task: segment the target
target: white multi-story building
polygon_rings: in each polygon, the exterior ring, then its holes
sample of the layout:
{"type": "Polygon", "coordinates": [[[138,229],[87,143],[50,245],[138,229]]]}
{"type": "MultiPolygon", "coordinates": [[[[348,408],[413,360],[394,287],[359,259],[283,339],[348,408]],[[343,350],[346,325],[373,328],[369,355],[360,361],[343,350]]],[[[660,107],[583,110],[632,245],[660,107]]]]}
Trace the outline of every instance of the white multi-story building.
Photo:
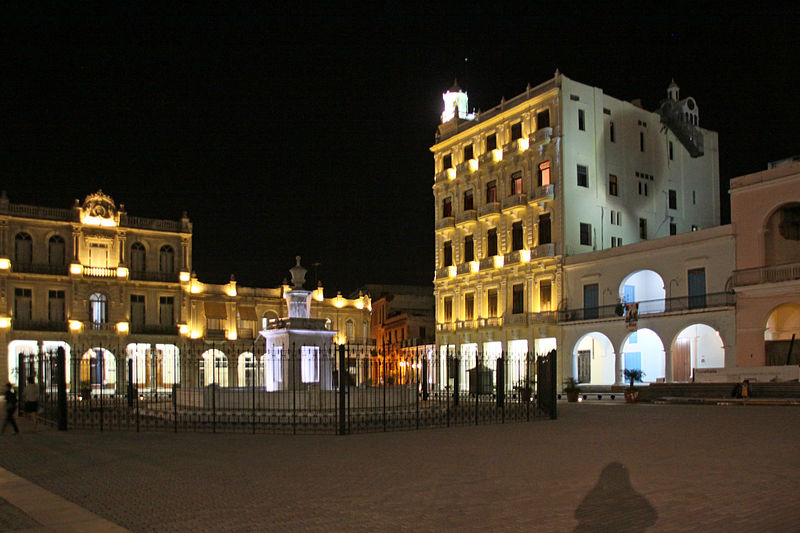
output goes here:
{"type": "MultiPolygon", "coordinates": [[[[566,306],[563,275],[565,257],[717,226],[719,222],[719,181],[717,133],[699,128],[699,110],[693,98],[681,98],[673,81],[658,111],[647,111],[637,103],[623,101],[604,94],[602,89],[578,83],[557,72],[553,78],[484,113],[469,113],[467,95],[456,86],[444,94],[445,106],[436,144],[431,149],[434,155],[436,338],[441,354],[455,354],[467,362],[460,367],[466,370],[477,353],[490,360],[505,352],[511,359],[527,352],[543,353],[559,346],[561,334],[556,312],[566,306]]],[[[599,307],[599,294],[588,291],[582,306],[599,307]]]]}

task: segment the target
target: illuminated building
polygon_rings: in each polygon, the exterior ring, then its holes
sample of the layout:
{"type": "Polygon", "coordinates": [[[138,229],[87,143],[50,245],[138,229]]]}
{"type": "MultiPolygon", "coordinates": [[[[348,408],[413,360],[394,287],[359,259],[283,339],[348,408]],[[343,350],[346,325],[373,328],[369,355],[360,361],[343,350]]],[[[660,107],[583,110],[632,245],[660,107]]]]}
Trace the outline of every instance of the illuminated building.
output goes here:
{"type": "Polygon", "coordinates": [[[638,102],[626,102],[604,94],[602,89],[578,83],[557,72],[553,78],[485,112],[469,113],[467,95],[457,85],[444,94],[445,107],[433,152],[434,157],[436,342],[440,355],[453,354],[463,360],[461,384],[465,386],[467,369],[474,366],[478,353],[490,364],[502,353],[518,368],[526,352],[542,354],[559,347],[561,373],[567,371],[557,311],[577,306],[599,307],[599,294],[590,287],[585,302],[567,301],[563,266],[567,257],[717,226],[719,222],[719,182],[717,133],[699,128],[699,110],[693,98],[681,98],[674,82],[667,88],[667,97],[656,112],[644,110],[638,102]]]}
{"type": "Polygon", "coordinates": [[[434,335],[435,323],[433,315],[434,305],[432,288],[419,286],[397,285],[375,285],[367,284],[366,289],[372,298],[372,310],[370,334],[376,341],[376,346],[413,346],[432,343],[434,335]]]}
{"type": "MultiPolygon", "coordinates": [[[[178,221],[131,216],[100,190],[68,209],[14,204],[3,194],[0,201],[0,364],[8,370],[9,380],[14,380],[18,354],[30,354],[64,347],[69,357],[94,357],[101,351],[104,355],[104,382],[112,391],[116,382],[115,372],[121,372],[130,357],[144,363],[137,367],[152,370],[162,387],[176,382],[171,373],[186,343],[207,343],[217,368],[227,368],[223,383],[239,384],[248,364],[252,364],[252,349],[240,351],[253,341],[270,320],[287,315],[283,294],[289,287],[261,288],[239,286],[233,276],[227,284],[209,284],[199,280],[192,267],[192,225],[185,213],[178,221]]],[[[322,285],[311,291],[311,315],[325,321],[325,328],[336,332],[338,342],[368,343],[371,302],[368,296],[324,298],[322,285]]]]}

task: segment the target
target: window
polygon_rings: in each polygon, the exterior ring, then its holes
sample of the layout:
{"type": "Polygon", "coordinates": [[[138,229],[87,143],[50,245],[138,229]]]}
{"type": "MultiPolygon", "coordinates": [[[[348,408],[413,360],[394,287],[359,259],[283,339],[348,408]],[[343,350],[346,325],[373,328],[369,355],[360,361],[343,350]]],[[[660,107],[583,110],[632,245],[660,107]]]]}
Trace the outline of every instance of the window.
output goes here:
{"type": "Polygon", "coordinates": [[[511,188],[510,195],[518,195],[523,193],[523,189],[522,174],[521,172],[515,172],[511,177],[511,188]]]}
{"type": "Polygon", "coordinates": [[[172,247],[168,245],[165,245],[161,247],[159,254],[159,271],[163,273],[170,273],[174,272],[174,251],[172,247]]]}
{"type": "Polygon", "coordinates": [[[610,121],[609,128],[609,136],[610,142],[614,143],[615,141],[615,126],[613,121],[610,121]]]}
{"type": "Polygon", "coordinates": [[[597,283],[583,285],[584,297],[584,319],[598,318],[599,314],[598,310],[599,300],[598,296],[599,292],[597,283]]]}
{"type": "Polygon", "coordinates": [[[612,235],[611,240],[611,247],[617,247],[622,246],[622,239],[617,237],[613,237],[612,235]]]}
{"type": "Polygon", "coordinates": [[[517,221],[512,224],[512,251],[522,250],[523,246],[524,234],[522,221],[517,221]]]}
{"type": "Polygon", "coordinates": [[[170,296],[161,296],[159,299],[159,320],[161,326],[173,326],[175,322],[174,319],[174,297],[170,296]]]}
{"type": "Polygon", "coordinates": [[[109,259],[109,247],[107,243],[95,242],[91,242],[89,245],[89,263],[91,267],[106,268],[108,267],[109,259]]]}
{"type": "Polygon", "coordinates": [[[446,296],[443,300],[444,322],[452,322],[452,296],[446,296]]]}
{"type": "Polygon", "coordinates": [[[463,154],[463,158],[465,161],[470,160],[474,158],[474,153],[473,146],[474,145],[470,144],[464,147],[463,154]]]}
{"type": "Polygon", "coordinates": [[[579,109],[578,112],[578,129],[581,131],[585,131],[585,112],[583,109],[579,109]]]}
{"type": "Polygon", "coordinates": [[[580,245],[586,245],[591,246],[592,242],[591,228],[591,224],[585,223],[580,223],[580,245]]]}
{"type": "Polygon", "coordinates": [[[642,131],[640,131],[640,151],[643,152],[645,151],[645,143],[644,132],[642,131]]]}
{"type": "Polygon", "coordinates": [[[545,128],[550,126],[549,109],[545,109],[537,113],[536,123],[537,125],[537,129],[545,128]]]}
{"type": "Polygon", "coordinates": [[[443,266],[446,267],[451,266],[453,263],[452,249],[452,245],[451,241],[445,241],[443,249],[443,266]]]}
{"type": "Polygon", "coordinates": [[[638,191],[639,195],[646,196],[648,196],[648,184],[645,182],[639,181],[638,186],[638,191]]]}
{"type": "Polygon", "coordinates": [[[669,226],[670,231],[670,235],[676,235],[677,233],[677,224],[675,223],[670,223],[669,226]]]}
{"type": "Polygon", "coordinates": [[[48,320],[51,322],[57,322],[61,323],[65,322],[65,291],[61,290],[49,290],[48,295],[48,320]]]}
{"type": "Polygon", "coordinates": [[[464,262],[474,261],[474,243],[472,235],[467,235],[464,239],[464,262]]]}
{"type": "Polygon", "coordinates": [[[30,265],[32,262],[32,240],[30,235],[24,232],[16,234],[15,239],[15,262],[22,265],[30,265]]]}
{"type": "Polygon", "coordinates": [[[497,148],[497,138],[496,134],[492,134],[487,136],[486,142],[487,146],[487,152],[493,150],[497,148]]]}
{"type": "Polygon", "coordinates": [[[544,213],[539,215],[538,234],[538,245],[546,244],[551,242],[551,222],[549,213],[544,213]]]}
{"type": "Polygon", "coordinates": [[[486,204],[490,203],[497,202],[497,193],[496,180],[491,180],[493,181],[488,182],[486,188],[486,204]]]}
{"type": "Polygon", "coordinates": [[[14,303],[14,319],[21,322],[29,322],[32,318],[32,289],[28,288],[15,288],[14,291],[15,298],[14,303]]]}
{"type": "Polygon", "coordinates": [[[498,251],[497,228],[492,228],[488,230],[487,239],[487,256],[493,256],[497,255],[498,251]]]}
{"type": "Polygon", "coordinates": [[[93,293],[90,297],[89,301],[90,307],[90,320],[94,329],[100,329],[102,324],[107,323],[108,317],[108,299],[106,295],[101,293],[93,293]]]}
{"type": "Polygon", "coordinates": [[[130,267],[132,272],[146,272],[146,251],[144,246],[140,242],[136,242],[131,245],[130,258],[130,267]]]}
{"type": "Polygon", "coordinates": [[[539,285],[539,294],[540,312],[545,312],[551,310],[552,300],[552,282],[549,280],[542,280],[539,285]]]}
{"type": "Polygon", "coordinates": [[[453,216],[452,209],[452,197],[447,197],[443,199],[442,206],[442,218],[445,218],[453,216]]]}
{"type": "Polygon", "coordinates": [[[618,196],[618,185],[617,176],[610,173],[609,178],[609,195],[614,196],[618,196]]]}
{"type": "Polygon", "coordinates": [[[580,97],[579,96],[574,94],[570,94],[570,97],[571,101],[580,101],[580,97]]]}
{"type": "Polygon", "coordinates": [[[465,320],[474,320],[474,293],[470,292],[465,294],[464,301],[465,316],[465,320]]]}
{"type": "Polygon", "coordinates": [[[696,205],[696,192],[694,189],[692,192],[692,204],[695,205],[696,205]]]}
{"type": "Polygon", "coordinates": [[[521,138],[522,136],[522,126],[521,122],[517,122],[511,125],[511,141],[513,141],[521,138]]]}
{"type": "Polygon", "coordinates": [[[706,306],[706,293],[705,268],[689,269],[688,272],[688,284],[689,308],[702,308],[706,306]]]}
{"type": "Polygon", "coordinates": [[[130,299],[130,317],[131,325],[136,326],[141,326],[145,324],[145,296],[143,295],[131,294],[130,299]]]}
{"type": "Polygon", "coordinates": [[[639,231],[640,239],[647,239],[647,220],[643,218],[639,218],[639,231]]]}
{"type": "Polygon", "coordinates": [[[674,159],[673,142],[671,141],[669,141],[668,146],[669,156],[669,160],[673,160],[674,159]]]}
{"type": "Polygon", "coordinates": [[[610,210],[610,223],[613,225],[621,225],[621,211],[610,210]]]}
{"type": "Polygon", "coordinates": [[[452,154],[448,154],[443,157],[443,169],[446,170],[452,168],[452,154]]]}
{"type": "Polygon", "coordinates": [[[474,204],[473,193],[472,189],[471,189],[464,192],[463,199],[463,209],[466,211],[474,209],[474,204]]]}
{"type": "Polygon", "coordinates": [[[538,167],[538,176],[537,183],[539,187],[551,184],[550,167],[550,161],[545,161],[540,163],[538,167]]]}
{"type": "Polygon", "coordinates": [[[61,266],[65,265],[65,243],[64,238],[58,235],[54,235],[49,239],[48,246],[48,264],[52,266],[61,266]]]}
{"type": "Polygon", "coordinates": [[[668,195],[669,209],[677,209],[677,194],[675,190],[670,190],[668,191],[668,195]]]}
{"type": "Polygon", "coordinates": [[[487,293],[487,311],[488,317],[497,317],[498,313],[498,294],[497,289],[489,289],[487,293]]]}
{"type": "Polygon", "coordinates": [[[512,289],[512,314],[520,314],[524,312],[524,284],[515,284],[512,289]]]}
{"type": "Polygon", "coordinates": [[[582,165],[577,165],[577,182],[578,186],[584,187],[588,187],[588,170],[586,166],[582,165]]]}

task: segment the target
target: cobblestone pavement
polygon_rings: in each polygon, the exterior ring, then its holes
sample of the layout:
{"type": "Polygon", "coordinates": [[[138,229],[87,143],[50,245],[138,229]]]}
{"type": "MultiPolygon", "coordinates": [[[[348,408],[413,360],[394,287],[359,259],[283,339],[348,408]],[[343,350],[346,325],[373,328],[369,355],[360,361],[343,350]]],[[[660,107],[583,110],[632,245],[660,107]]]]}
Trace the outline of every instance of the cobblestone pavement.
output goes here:
{"type": "Polygon", "coordinates": [[[627,405],[617,401],[561,405],[559,420],[526,423],[345,436],[244,435],[54,431],[0,437],[0,466],[106,519],[134,531],[557,531],[800,531],[800,408],[763,406],[627,405]]]}

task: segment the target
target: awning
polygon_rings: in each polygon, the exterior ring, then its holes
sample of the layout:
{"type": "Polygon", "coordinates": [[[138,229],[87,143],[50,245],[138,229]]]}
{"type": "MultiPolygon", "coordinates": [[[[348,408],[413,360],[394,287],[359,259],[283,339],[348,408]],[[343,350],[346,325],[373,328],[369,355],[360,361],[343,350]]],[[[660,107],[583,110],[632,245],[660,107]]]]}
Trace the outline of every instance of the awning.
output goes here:
{"type": "Polygon", "coordinates": [[[254,306],[238,306],[239,319],[244,320],[252,321],[256,321],[257,319],[256,311],[254,306]]]}
{"type": "Polygon", "coordinates": [[[204,302],[204,309],[205,315],[207,319],[227,319],[227,310],[225,302],[204,302]]]}

